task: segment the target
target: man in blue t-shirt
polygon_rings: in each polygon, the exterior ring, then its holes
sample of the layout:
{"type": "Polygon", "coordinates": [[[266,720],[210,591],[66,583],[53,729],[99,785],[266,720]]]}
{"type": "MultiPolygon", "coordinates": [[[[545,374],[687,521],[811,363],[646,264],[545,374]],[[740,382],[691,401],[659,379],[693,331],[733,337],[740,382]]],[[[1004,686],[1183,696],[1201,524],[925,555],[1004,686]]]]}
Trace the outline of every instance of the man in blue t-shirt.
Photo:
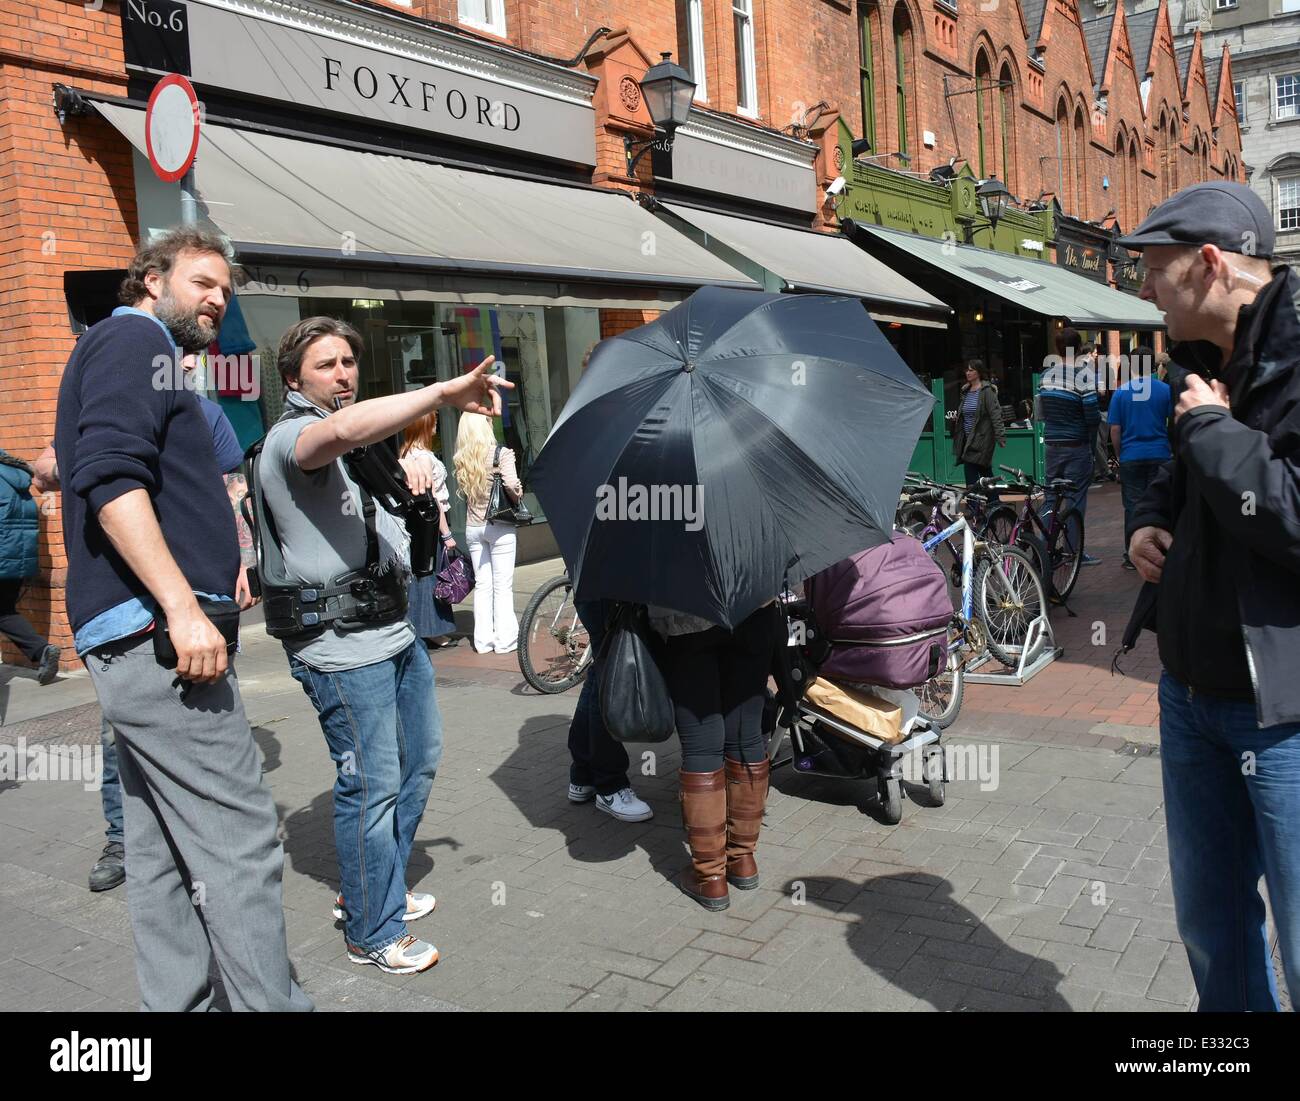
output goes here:
{"type": "MultiPolygon", "coordinates": [[[[1125,523],[1125,545],[1126,549],[1134,529],[1132,519],[1147,487],[1158,471],[1172,456],[1169,440],[1168,428],[1171,411],[1171,394],[1169,385],[1157,378],[1153,368],[1153,353],[1149,347],[1139,346],[1129,356],[1130,372],[1128,380],[1114,392],[1109,408],[1108,421],[1112,445],[1119,460],[1125,523]]],[[[1136,568],[1129,559],[1126,550],[1122,567],[1131,570],[1136,568]]]]}

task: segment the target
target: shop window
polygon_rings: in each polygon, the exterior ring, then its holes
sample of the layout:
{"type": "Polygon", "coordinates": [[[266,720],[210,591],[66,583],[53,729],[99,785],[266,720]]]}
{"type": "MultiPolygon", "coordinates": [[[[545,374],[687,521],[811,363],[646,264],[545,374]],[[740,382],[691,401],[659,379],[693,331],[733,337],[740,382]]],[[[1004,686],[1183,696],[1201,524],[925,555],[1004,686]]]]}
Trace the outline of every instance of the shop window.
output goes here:
{"type": "MultiPolygon", "coordinates": [[[[599,309],[586,307],[528,306],[386,299],[303,298],[267,295],[239,296],[251,337],[257,343],[262,367],[262,411],[265,424],[275,423],[283,408],[282,389],[275,366],[275,352],[282,332],[300,319],[317,315],[341,318],[356,327],[365,342],[358,395],[362,400],[417,389],[430,383],[453,379],[491,354],[516,389],[505,392],[503,415],[494,422],[499,441],[513,449],[527,490],[529,470],[581,374],[584,359],[600,338],[599,309]]],[[[452,485],[452,527],[464,529],[465,502],[454,494],[454,453],[459,412],[446,407],[439,411],[434,450],[447,468],[452,485]]],[[[526,491],[525,500],[533,514],[545,518],[538,501],[526,491]]]]}
{"type": "Polygon", "coordinates": [[[1275,115],[1278,120],[1300,117],[1300,73],[1293,73],[1276,77],[1275,94],[1275,115]]]}
{"type": "Polygon", "coordinates": [[[736,74],[737,108],[739,113],[757,117],[758,107],[753,10],[753,0],[732,0],[736,74]]]}
{"type": "Polygon", "coordinates": [[[694,99],[700,102],[708,101],[703,25],[703,0],[677,0],[678,56],[682,64],[690,73],[696,84],[694,99]]]}
{"type": "Polygon", "coordinates": [[[484,30],[502,37],[506,36],[506,24],[504,6],[504,0],[458,0],[458,10],[459,20],[462,24],[484,30]]]}
{"type": "Polygon", "coordinates": [[[1278,180],[1278,229],[1283,230],[1300,230],[1300,176],[1278,180]]]}

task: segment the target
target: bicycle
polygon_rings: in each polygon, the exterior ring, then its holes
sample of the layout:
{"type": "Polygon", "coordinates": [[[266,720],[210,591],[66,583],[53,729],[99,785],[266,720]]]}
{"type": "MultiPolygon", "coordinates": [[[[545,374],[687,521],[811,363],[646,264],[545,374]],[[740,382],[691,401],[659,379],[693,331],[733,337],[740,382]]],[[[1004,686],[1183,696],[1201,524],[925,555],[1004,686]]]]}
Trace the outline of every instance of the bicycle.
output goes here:
{"type": "Polygon", "coordinates": [[[1077,489],[1076,484],[1065,479],[1054,479],[1045,485],[1017,468],[999,466],[1000,470],[1012,477],[1017,484],[1007,488],[1027,492],[1020,514],[1015,517],[1011,541],[1030,551],[1038,561],[1040,574],[1051,589],[1050,595],[1064,603],[1072,592],[1081,571],[1085,536],[1083,517],[1074,506],[1061,507],[1067,495],[1077,489]],[[1042,492],[1045,506],[1048,492],[1055,496],[1046,524],[1033,502],[1033,497],[1042,492]]]}
{"type": "MultiPolygon", "coordinates": [[[[980,493],[972,489],[945,484],[908,472],[905,479],[896,522],[900,528],[917,535],[934,520],[936,511],[944,516],[955,514],[957,502],[960,502],[973,529],[979,538],[987,538],[1002,545],[1011,544],[1011,532],[1015,519],[1014,511],[992,499],[991,495],[980,493]],[[925,490],[943,491],[945,504],[951,501],[953,506],[947,510],[937,507],[928,511],[915,498],[915,494],[925,490]]],[[[1004,488],[998,480],[985,477],[976,484],[991,489],[1004,488]]]]}
{"type": "Polygon", "coordinates": [[[592,665],[594,657],[587,629],[577,614],[570,577],[566,574],[548,580],[531,597],[521,617],[518,650],[519,668],[527,683],[536,690],[545,694],[557,694],[565,692],[583,679],[592,665]]]}
{"type": "Polygon", "coordinates": [[[922,546],[934,557],[939,546],[947,546],[960,568],[961,610],[954,615],[945,648],[945,667],[919,689],[922,716],[940,729],[952,724],[960,710],[964,689],[964,669],[969,660],[987,651],[1005,666],[1014,667],[1029,636],[1030,625],[1045,612],[1046,595],[1031,558],[1021,549],[978,536],[965,514],[940,529],[940,503],[951,491],[948,486],[925,490],[913,501],[933,504],[932,515],[920,535],[922,546]],[[961,536],[960,554],[951,541],[961,536]]]}

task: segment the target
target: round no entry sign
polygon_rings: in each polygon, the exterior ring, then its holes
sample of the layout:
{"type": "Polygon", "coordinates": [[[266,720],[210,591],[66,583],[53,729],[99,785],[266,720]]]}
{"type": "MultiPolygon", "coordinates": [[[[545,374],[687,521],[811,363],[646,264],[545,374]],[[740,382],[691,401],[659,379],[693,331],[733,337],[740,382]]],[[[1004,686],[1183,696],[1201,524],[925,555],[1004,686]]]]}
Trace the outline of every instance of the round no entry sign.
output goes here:
{"type": "Polygon", "coordinates": [[[194,88],[187,78],[178,74],[170,74],[159,81],[151,94],[146,112],[145,129],[146,147],[150,163],[156,175],[165,182],[177,182],[190,170],[198,149],[200,134],[200,108],[194,88]]]}

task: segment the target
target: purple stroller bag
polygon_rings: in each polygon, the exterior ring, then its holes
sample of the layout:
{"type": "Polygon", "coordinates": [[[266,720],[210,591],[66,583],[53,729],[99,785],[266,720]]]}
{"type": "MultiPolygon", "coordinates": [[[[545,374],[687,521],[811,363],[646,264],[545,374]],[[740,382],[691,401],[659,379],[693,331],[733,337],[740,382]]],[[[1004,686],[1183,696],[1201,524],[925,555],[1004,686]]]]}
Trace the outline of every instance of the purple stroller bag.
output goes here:
{"type": "Polygon", "coordinates": [[[944,664],[947,628],[954,614],[945,573],[928,555],[918,540],[904,533],[894,533],[891,543],[861,552],[822,571],[805,583],[814,618],[824,640],[830,643],[829,655],[820,663],[819,674],[833,680],[846,680],[898,689],[919,687],[936,674],[944,664]]]}

